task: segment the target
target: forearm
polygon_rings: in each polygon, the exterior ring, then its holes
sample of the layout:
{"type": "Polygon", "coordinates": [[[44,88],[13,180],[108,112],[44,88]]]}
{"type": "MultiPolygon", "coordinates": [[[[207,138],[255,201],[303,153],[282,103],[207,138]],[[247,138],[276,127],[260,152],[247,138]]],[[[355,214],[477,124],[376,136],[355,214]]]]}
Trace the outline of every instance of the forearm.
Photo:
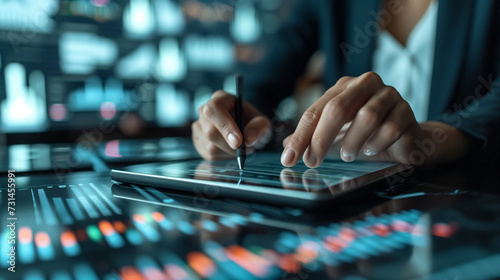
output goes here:
{"type": "Polygon", "coordinates": [[[434,121],[430,121],[419,124],[427,138],[422,141],[419,147],[426,157],[424,163],[426,165],[452,162],[460,159],[466,156],[472,149],[473,142],[472,137],[456,128],[445,123],[434,121]]]}

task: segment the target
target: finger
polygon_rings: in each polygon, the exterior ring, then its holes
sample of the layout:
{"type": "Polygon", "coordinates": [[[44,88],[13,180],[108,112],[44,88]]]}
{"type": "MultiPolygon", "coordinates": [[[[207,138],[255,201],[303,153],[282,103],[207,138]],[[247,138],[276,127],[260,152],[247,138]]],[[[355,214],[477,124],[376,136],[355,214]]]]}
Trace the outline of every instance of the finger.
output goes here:
{"type": "Polygon", "coordinates": [[[285,168],[281,170],[280,175],[280,180],[284,189],[303,190],[304,190],[304,186],[301,182],[301,176],[296,172],[291,169],[287,168],[285,168]]]}
{"type": "Polygon", "coordinates": [[[281,157],[281,162],[284,166],[291,167],[295,165],[303,154],[306,149],[309,145],[312,137],[322,113],[323,109],[330,99],[338,94],[348,87],[349,87],[353,79],[350,77],[343,77],[317,101],[310,107],[306,111],[302,116],[295,131],[288,140],[281,157]]]}
{"type": "Polygon", "coordinates": [[[343,154],[342,156],[345,161],[352,161],[356,159],[360,149],[361,149],[370,136],[375,132],[382,122],[397,104],[402,99],[397,91],[391,87],[387,87],[373,96],[357,113],[353,122],[346,134],[342,146],[343,154]]]}
{"type": "Polygon", "coordinates": [[[312,137],[308,153],[304,157],[304,162],[309,168],[314,168],[320,165],[323,161],[332,143],[345,123],[350,122],[354,117],[358,111],[377,90],[377,88],[383,85],[378,75],[368,73],[361,76],[342,92],[331,99],[326,105],[322,113],[316,129],[312,137]]]}
{"type": "Polygon", "coordinates": [[[211,122],[214,127],[219,131],[232,149],[235,149],[241,145],[243,137],[238,127],[230,113],[233,109],[235,105],[235,97],[222,91],[217,91],[207,103],[200,108],[200,119],[204,118],[211,122]]]}
{"type": "Polygon", "coordinates": [[[365,149],[365,154],[376,155],[386,150],[406,133],[409,129],[412,122],[416,122],[413,117],[413,113],[409,105],[405,100],[397,104],[380,126],[380,127],[367,141],[365,149]]]}
{"type": "Polygon", "coordinates": [[[268,144],[264,142],[269,142],[271,138],[272,134],[270,128],[270,124],[269,120],[265,117],[260,115],[251,119],[246,124],[243,132],[246,146],[255,147],[258,143],[259,146],[268,144]]]}
{"type": "Polygon", "coordinates": [[[292,135],[290,135],[286,137],[282,142],[283,147],[286,147],[288,142],[290,139],[292,135]]]}
{"type": "Polygon", "coordinates": [[[234,156],[227,153],[220,149],[218,146],[211,142],[206,140],[204,137],[201,126],[198,122],[194,122],[192,126],[193,140],[194,145],[199,154],[205,159],[210,160],[217,160],[233,158],[234,156]]]}
{"type": "Polygon", "coordinates": [[[236,155],[236,151],[230,147],[226,140],[222,135],[220,132],[209,120],[203,118],[198,121],[202,130],[203,137],[201,137],[205,140],[209,140],[204,144],[212,143],[214,144],[220,149],[226,153],[232,155],[236,155]]]}
{"type": "Polygon", "coordinates": [[[316,169],[308,169],[303,173],[302,178],[302,183],[303,183],[306,190],[306,191],[311,192],[318,192],[327,187],[323,177],[319,173],[316,169]]]}

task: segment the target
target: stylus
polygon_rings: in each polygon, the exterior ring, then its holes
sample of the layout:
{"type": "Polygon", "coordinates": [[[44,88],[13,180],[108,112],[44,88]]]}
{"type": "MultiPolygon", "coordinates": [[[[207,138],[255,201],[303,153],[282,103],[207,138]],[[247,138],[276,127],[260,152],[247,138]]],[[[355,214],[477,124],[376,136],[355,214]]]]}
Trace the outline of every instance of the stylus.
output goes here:
{"type": "Polygon", "coordinates": [[[237,156],[237,161],[241,172],[243,170],[246,158],[246,148],[243,133],[244,124],[243,119],[244,114],[243,109],[243,77],[239,74],[235,74],[236,90],[236,96],[235,115],[237,125],[241,133],[243,138],[242,140],[242,144],[238,147],[236,152],[237,156]]]}

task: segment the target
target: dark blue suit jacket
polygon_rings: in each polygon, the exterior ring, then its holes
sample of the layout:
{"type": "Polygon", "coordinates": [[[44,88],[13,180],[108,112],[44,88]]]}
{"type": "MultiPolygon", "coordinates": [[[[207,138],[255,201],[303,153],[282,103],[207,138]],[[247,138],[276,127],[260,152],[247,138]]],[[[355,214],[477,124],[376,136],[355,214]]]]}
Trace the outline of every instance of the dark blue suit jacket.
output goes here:
{"type": "MultiPolygon", "coordinates": [[[[456,127],[477,139],[477,147],[483,156],[492,155],[492,151],[498,152],[500,127],[500,1],[492,0],[439,0],[437,35],[428,116],[429,120],[441,121],[456,127]]],[[[388,18],[380,16],[382,0],[298,0],[279,33],[275,36],[271,51],[267,53],[263,62],[249,71],[245,90],[248,94],[250,101],[269,116],[281,100],[293,92],[294,81],[303,71],[311,55],[319,49],[326,55],[326,65],[323,79],[325,86],[332,87],[341,76],[358,76],[371,70],[376,40],[376,30],[377,22],[388,18]]],[[[396,6],[399,0],[393,0],[396,6]]]]}

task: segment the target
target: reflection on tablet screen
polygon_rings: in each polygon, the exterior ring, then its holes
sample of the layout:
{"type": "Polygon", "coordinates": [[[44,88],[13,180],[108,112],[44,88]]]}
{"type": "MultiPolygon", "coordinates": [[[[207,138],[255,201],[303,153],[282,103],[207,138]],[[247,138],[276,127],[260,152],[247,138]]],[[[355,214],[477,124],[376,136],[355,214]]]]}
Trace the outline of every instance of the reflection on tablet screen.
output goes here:
{"type": "Polygon", "coordinates": [[[301,161],[295,166],[291,168],[286,168],[281,165],[278,154],[261,154],[247,159],[244,171],[240,172],[237,164],[235,160],[220,161],[206,161],[202,160],[182,162],[158,166],[154,173],[169,177],[185,178],[212,181],[216,181],[248,185],[253,185],[311,191],[318,191],[338,184],[345,181],[396,165],[396,163],[374,162],[356,162],[346,163],[342,161],[325,160],[319,168],[314,169],[310,169],[301,161]]]}

